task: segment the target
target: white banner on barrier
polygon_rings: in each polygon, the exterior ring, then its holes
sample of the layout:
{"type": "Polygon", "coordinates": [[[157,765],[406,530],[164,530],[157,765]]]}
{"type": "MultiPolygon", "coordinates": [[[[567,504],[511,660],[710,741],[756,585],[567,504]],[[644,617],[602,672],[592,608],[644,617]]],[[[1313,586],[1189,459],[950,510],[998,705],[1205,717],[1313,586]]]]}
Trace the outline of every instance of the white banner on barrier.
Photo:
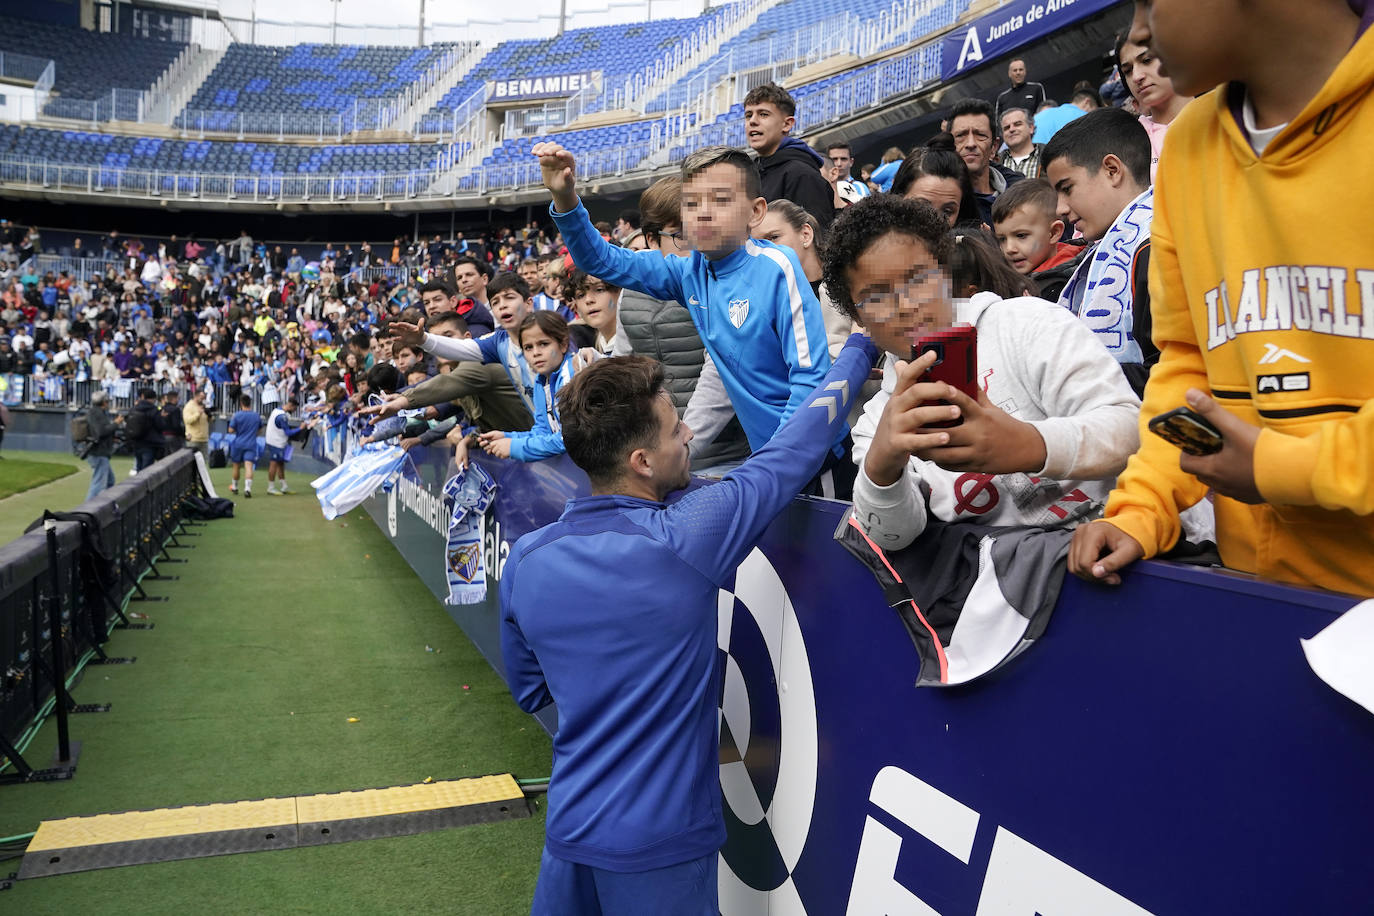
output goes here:
{"type": "Polygon", "coordinates": [[[1369,663],[1371,647],[1374,647],[1374,600],[1366,600],[1350,609],[1310,639],[1300,640],[1307,660],[1313,671],[1332,688],[1369,711],[1374,713],[1374,670],[1369,663]]]}
{"type": "Polygon", "coordinates": [[[211,498],[218,498],[216,491],[210,477],[205,455],[198,451],[194,453],[199,476],[207,494],[211,498]]]}

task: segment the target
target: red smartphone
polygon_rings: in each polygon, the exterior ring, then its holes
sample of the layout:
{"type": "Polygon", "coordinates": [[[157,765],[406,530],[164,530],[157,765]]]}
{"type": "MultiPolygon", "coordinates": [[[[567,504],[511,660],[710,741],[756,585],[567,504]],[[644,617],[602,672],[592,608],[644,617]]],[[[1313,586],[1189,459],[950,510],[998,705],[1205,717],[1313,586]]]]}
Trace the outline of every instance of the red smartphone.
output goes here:
{"type": "MultiPolygon", "coordinates": [[[[913,360],[930,351],[936,351],[936,361],[923,377],[921,381],[944,382],[956,388],[974,400],[977,398],[977,337],[976,328],[970,325],[960,325],[919,338],[912,348],[911,356],[913,360]]],[[[956,426],[962,423],[961,419],[931,425],[937,428],[956,426]]]]}

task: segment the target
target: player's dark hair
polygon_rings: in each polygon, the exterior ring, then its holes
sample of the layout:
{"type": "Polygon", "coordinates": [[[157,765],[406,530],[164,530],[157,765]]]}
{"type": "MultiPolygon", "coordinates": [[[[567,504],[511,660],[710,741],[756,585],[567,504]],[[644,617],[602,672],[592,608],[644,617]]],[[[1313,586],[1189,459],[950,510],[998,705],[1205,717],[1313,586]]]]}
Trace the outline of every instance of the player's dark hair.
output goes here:
{"type": "Polygon", "coordinates": [[[151,387],[143,387],[138,390],[138,395],[140,399],[153,400],[157,398],[157,393],[155,389],[151,387]]]}
{"type": "Polygon", "coordinates": [[[455,276],[458,267],[471,264],[483,277],[491,278],[492,274],[492,269],[486,264],[474,257],[470,256],[464,256],[456,260],[453,268],[455,276]]]}
{"type": "Polygon", "coordinates": [[[379,363],[367,372],[366,379],[370,391],[380,391],[384,393],[392,393],[401,387],[403,381],[399,370],[393,365],[389,363],[379,363]]]}
{"type": "Polygon", "coordinates": [[[838,149],[843,149],[852,155],[852,150],[849,143],[841,141],[837,142],[833,142],[826,145],[826,152],[830,153],[838,149]]]}
{"type": "MultiPolygon", "coordinates": [[[[427,320],[426,329],[430,331],[449,325],[454,325],[460,334],[468,333],[469,329],[466,320],[455,311],[444,311],[427,320]]],[[[414,347],[410,349],[419,350],[422,356],[424,351],[414,347]]]]}
{"type": "Polygon", "coordinates": [[[823,261],[823,281],[832,301],[850,320],[859,320],[847,273],[861,256],[879,239],[893,233],[905,235],[922,242],[938,262],[943,264],[948,256],[949,242],[949,227],[944,217],[925,201],[909,200],[894,195],[874,194],[843,210],[832,224],[823,261]]]}
{"type": "Polygon", "coordinates": [[[1090,174],[1098,174],[1106,155],[1114,155],[1121,161],[1137,185],[1143,188],[1151,186],[1150,171],[1152,150],[1148,133],[1136,117],[1121,109],[1105,108],[1089,112],[1061,127],[1046,146],[1042,154],[1042,170],[1046,171],[1053,162],[1061,158],[1067,159],[1071,166],[1083,168],[1090,174]]]}
{"type": "Polygon", "coordinates": [[[514,290],[522,300],[528,300],[532,295],[528,284],[523,277],[513,271],[500,271],[488,282],[487,289],[488,302],[499,293],[508,290],[514,290]]]}
{"type": "Polygon", "coordinates": [[[1085,99],[1091,101],[1094,106],[1094,110],[1105,107],[1105,102],[1099,92],[1094,88],[1089,86],[1075,90],[1071,98],[1071,104],[1076,104],[1085,99]]]}
{"type": "Polygon", "coordinates": [[[775,107],[786,117],[794,117],[796,112],[795,102],[787,90],[774,83],[770,82],[753,88],[746,96],[743,103],[746,108],[760,104],[771,104],[775,107]]]}
{"type": "Polygon", "coordinates": [[[636,230],[641,229],[641,214],[639,210],[635,209],[625,209],[619,215],[619,219],[623,221],[636,230]]]}
{"type": "Polygon", "coordinates": [[[249,395],[241,395],[240,400],[240,405],[244,408],[251,408],[253,404],[253,398],[249,395]]]}
{"type": "Polygon", "coordinates": [[[447,298],[453,298],[456,294],[456,290],[453,284],[445,278],[439,277],[433,277],[419,288],[419,292],[423,297],[423,294],[433,292],[440,292],[447,298]]]}
{"type": "Polygon", "coordinates": [[[651,447],[657,442],[659,427],[655,406],[664,386],[664,372],[660,363],[648,357],[630,356],[601,359],[581,371],[559,392],[558,407],[565,447],[571,460],[586,473],[596,487],[605,488],[624,476],[626,459],[635,449],[651,447]]]}

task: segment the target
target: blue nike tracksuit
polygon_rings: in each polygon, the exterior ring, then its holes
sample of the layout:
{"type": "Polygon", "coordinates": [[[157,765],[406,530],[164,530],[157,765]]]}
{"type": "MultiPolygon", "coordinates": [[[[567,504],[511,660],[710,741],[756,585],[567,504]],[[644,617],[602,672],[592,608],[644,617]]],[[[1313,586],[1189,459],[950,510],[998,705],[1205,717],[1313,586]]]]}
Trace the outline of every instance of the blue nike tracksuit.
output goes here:
{"type": "MultiPolygon", "coordinates": [[[[676,300],[685,306],[713,360],[753,451],[760,450],[825,375],[831,365],[821,308],[791,248],[753,239],[726,257],[712,261],[697,251],[686,257],[629,251],[608,244],[595,229],[583,205],[563,215],[549,207],[576,265],[587,273],[620,287],[638,290],[657,299],[676,300]]],[[[834,440],[836,451],[849,430],[841,423],[834,440]]]]}
{"type": "Polygon", "coordinates": [[[521,538],[512,549],[501,580],[502,650],[511,692],[521,708],[531,713],[554,701],[560,714],[548,800],[545,865],[535,899],[535,912],[581,913],[601,911],[577,904],[578,890],[548,885],[573,881],[570,870],[592,868],[599,883],[661,869],[678,885],[684,876],[670,867],[692,862],[698,870],[708,867],[725,838],[718,775],[718,706],[721,670],[717,646],[717,596],[774,518],[818,471],[878,353],[871,342],[855,334],[823,381],[772,439],[720,482],[691,492],[672,505],[617,494],[572,499],[559,520],[521,538]],[[555,908],[539,901],[561,901],[555,908]]]}

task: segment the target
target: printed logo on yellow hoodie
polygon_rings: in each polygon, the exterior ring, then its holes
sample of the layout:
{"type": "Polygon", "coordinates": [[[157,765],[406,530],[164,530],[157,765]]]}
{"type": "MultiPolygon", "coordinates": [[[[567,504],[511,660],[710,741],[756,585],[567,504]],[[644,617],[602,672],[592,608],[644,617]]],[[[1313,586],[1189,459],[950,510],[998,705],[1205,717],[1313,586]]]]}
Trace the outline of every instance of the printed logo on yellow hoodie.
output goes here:
{"type": "Polygon", "coordinates": [[[1196,100],[1178,116],[1167,135],[1156,186],[1150,281],[1154,340],[1163,353],[1144,395],[1141,451],[1133,457],[1109,499],[1105,517],[1143,544],[1148,556],[1170,548],[1179,536],[1178,510],[1204,499],[1206,487],[1179,469],[1179,450],[1145,431],[1148,418],[1184,404],[1188,387],[1206,389],[1230,412],[1262,429],[1255,451],[1255,479],[1266,504],[1251,506],[1218,496],[1215,500],[1220,551],[1227,566],[1276,579],[1374,596],[1374,232],[1374,179],[1364,164],[1374,149],[1374,29],[1366,32],[1303,111],[1257,156],[1238,122],[1244,88],[1230,84],[1196,100]]]}

